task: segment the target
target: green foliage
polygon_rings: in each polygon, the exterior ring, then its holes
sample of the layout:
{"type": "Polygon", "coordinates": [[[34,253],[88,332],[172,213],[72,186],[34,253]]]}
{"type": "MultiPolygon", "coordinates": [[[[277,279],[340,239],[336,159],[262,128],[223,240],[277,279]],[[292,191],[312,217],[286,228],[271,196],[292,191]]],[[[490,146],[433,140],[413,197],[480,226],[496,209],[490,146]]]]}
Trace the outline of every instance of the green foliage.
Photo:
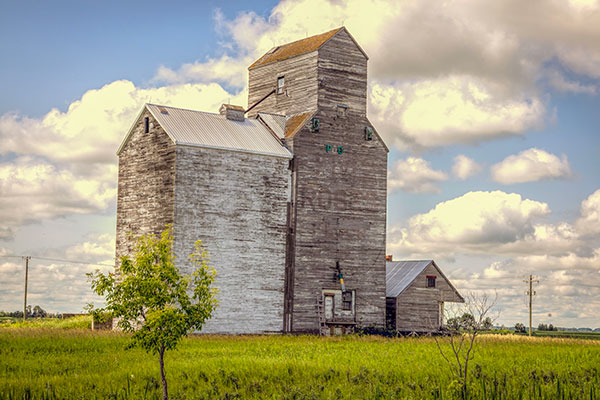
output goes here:
{"type": "Polygon", "coordinates": [[[525,325],[521,323],[517,323],[516,325],[515,323],[515,331],[518,333],[526,333],[527,330],[526,329],[525,325]]]}
{"type": "Polygon", "coordinates": [[[137,239],[132,257],[127,256],[121,257],[121,266],[117,273],[102,274],[99,270],[89,276],[92,281],[92,289],[98,294],[105,297],[107,306],[103,309],[94,309],[94,315],[101,319],[101,314],[107,311],[118,320],[117,326],[126,332],[133,332],[132,344],[153,353],[175,348],[180,340],[192,329],[200,330],[205,321],[209,319],[216,306],[215,289],[211,287],[216,274],[214,269],[208,265],[208,254],[199,241],[195,242],[195,251],[190,256],[193,272],[190,276],[182,276],[175,265],[172,250],[173,241],[171,229],[167,228],[162,233],[159,239],[149,234],[137,239]]]}
{"type": "Polygon", "coordinates": [[[211,287],[216,275],[215,270],[208,265],[208,252],[204,250],[200,241],[195,242],[195,251],[189,256],[193,273],[188,276],[182,276],[174,263],[174,257],[172,253],[173,241],[171,229],[167,227],[158,238],[151,235],[142,236],[136,241],[133,257],[125,256],[121,258],[121,264],[117,273],[109,273],[105,275],[98,271],[88,275],[92,282],[92,289],[98,294],[105,297],[107,306],[103,309],[93,310],[94,319],[101,322],[106,312],[118,320],[117,325],[125,332],[133,333],[130,347],[140,347],[148,352],[159,355],[159,361],[164,400],[168,399],[167,383],[164,368],[164,354],[166,350],[174,349],[185,335],[193,329],[200,330],[205,321],[209,319],[216,306],[215,289],[211,287]]]}
{"type": "Polygon", "coordinates": [[[538,326],[538,331],[557,331],[557,328],[552,325],[554,324],[549,324],[549,325],[541,323],[538,326]]]}
{"type": "MultiPolygon", "coordinates": [[[[311,336],[194,336],[182,339],[175,357],[168,355],[170,390],[174,399],[446,399],[460,398],[462,387],[456,378],[445,373],[433,338],[388,338],[361,336],[323,338],[311,336]]],[[[0,398],[113,399],[155,399],[161,397],[160,380],[156,376],[156,358],[141,349],[122,350],[132,336],[121,332],[94,332],[88,330],[0,329],[0,398]]],[[[471,369],[472,384],[469,393],[471,399],[597,399],[600,394],[600,342],[568,339],[531,338],[514,335],[482,335],[479,339],[477,356],[471,369]]],[[[449,338],[443,338],[440,345],[449,347],[449,338]]]]}
{"type": "Polygon", "coordinates": [[[50,329],[59,329],[63,330],[68,329],[91,329],[91,316],[81,316],[66,319],[58,318],[42,318],[28,319],[24,321],[20,318],[8,318],[4,320],[0,318],[0,327],[13,328],[27,328],[50,329]]]}

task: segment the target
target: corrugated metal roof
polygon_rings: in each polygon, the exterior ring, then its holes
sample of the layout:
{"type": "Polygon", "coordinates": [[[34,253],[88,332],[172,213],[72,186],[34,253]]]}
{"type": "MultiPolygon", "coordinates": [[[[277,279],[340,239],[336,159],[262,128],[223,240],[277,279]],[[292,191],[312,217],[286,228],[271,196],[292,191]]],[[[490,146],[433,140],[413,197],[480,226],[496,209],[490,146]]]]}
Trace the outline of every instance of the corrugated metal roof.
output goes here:
{"type": "MultiPolygon", "coordinates": [[[[292,158],[292,153],[282,145],[261,122],[255,119],[246,119],[242,121],[229,120],[223,115],[151,104],[146,104],[147,108],[176,145],[185,145],[236,151],[287,158],[292,158]]],[[[119,153],[127,140],[128,134],[120,148],[119,153]]]]}
{"type": "Polygon", "coordinates": [[[327,32],[279,46],[274,47],[247,68],[250,69],[273,62],[290,58],[316,50],[334,35],[344,28],[342,27],[327,32]]]}
{"type": "Polygon", "coordinates": [[[274,114],[259,112],[258,115],[261,119],[275,134],[278,138],[283,139],[285,130],[286,120],[286,116],[284,115],[274,114]]]}
{"type": "Polygon", "coordinates": [[[301,129],[315,113],[317,111],[310,111],[306,112],[297,114],[287,117],[285,124],[285,138],[292,138],[295,134],[301,130],[301,129]]]}
{"type": "Polygon", "coordinates": [[[396,297],[408,287],[414,280],[427,266],[433,262],[433,260],[419,260],[415,261],[396,261],[398,262],[390,261],[386,262],[386,297],[396,297]]]}

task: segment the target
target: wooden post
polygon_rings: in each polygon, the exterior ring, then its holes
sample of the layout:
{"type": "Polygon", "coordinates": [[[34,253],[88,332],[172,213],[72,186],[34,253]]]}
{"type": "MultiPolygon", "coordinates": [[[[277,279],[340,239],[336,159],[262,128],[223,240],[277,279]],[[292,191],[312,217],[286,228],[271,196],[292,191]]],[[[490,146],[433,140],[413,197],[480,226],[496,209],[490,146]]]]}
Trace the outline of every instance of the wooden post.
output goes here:
{"type": "Polygon", "coordinates": [[[529,336],[533,335],[532,334],[532,295],[533,297],[532,290],[532,275],[530,275],[529,278],[529,336]]]}
{"type": "Polygon", "coordinates": [[[24,304],[23,317],[23,321],[25,321],[27,316],[27,295],[28,275],[28,263],[31,258],[30,256],[26,256],[22,258],[24,258],[26,262],[25,269],[25,273],[24,294],[24,304]]]}
{"type": "Polygon", "coordinates": [[[538,280],[534,280],[534,276],[533,275],[529,275],[528,279],[523,281],[529,284],[529,288],[528,292],[529,298],[529,330],[528,332],[529,336],[532,336],[532,300],[534,293],[532,288],[533,282],[537,283],[540,281],[538,280]]]}

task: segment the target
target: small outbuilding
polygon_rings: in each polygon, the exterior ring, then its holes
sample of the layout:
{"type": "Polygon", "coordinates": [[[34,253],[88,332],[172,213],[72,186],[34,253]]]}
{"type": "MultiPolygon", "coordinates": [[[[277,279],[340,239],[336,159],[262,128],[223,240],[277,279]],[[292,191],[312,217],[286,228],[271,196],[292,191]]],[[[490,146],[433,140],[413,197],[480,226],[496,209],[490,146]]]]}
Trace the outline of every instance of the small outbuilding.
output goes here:
{"type": "Polygon", "coordinates": [[[386,263],[386,325],[388,329],[404,332],[432,332],[440,330],[443,326],[444,302],[457,302],[464,303],[464,299],[433,260],[399,261],[391,261],[389,257],[386,263]]]}

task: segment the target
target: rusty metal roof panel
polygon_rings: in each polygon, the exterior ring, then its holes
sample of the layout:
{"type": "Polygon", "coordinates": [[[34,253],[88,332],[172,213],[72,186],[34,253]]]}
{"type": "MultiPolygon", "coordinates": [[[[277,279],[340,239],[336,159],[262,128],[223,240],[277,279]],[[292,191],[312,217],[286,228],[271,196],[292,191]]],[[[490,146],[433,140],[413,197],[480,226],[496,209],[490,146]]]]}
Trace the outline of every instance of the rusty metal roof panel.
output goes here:
{"type": "Polygon", "coordinates": [[[292,158],[292,154],[282,144],[261,122],[255,119],[246,119],[242,121],[229,120],[223,115],[151,104],[145,105],[175,144],[244,152],[286,158],[292,158]]]}
{"type": "Polygon", "coordinates": [[[434,261],[432,260],[418,260],[414,261],[396,261],[398,262],[390,261],[386,262],[386,297],[396,297],[408,287],[421,272],[434,261]]]}
{"type": "Polygon", "coordinates": [[[301,113],[289,116],[286,120],[285,127],[285,132],[284,134],[286,139],[293,138],[301,129],[312,117],[317,111],[309,111],[307,112],[301,113]]]}
{"type": "Polygon", "coordinates": [[[250,69],[273,62],[287,59],[316,50],[331,38],[331,37],[344,28],[342,27],[323,33],[283,45],[274,47],[247,68],[250,69]]]}
{"type": "Polygon", "coordinates": [[[273,114],[269,113],[259,112],[258,116],[273,132],[278,138],[282,139],[284,138],[286,121],[286,115],[273,114]]]}

